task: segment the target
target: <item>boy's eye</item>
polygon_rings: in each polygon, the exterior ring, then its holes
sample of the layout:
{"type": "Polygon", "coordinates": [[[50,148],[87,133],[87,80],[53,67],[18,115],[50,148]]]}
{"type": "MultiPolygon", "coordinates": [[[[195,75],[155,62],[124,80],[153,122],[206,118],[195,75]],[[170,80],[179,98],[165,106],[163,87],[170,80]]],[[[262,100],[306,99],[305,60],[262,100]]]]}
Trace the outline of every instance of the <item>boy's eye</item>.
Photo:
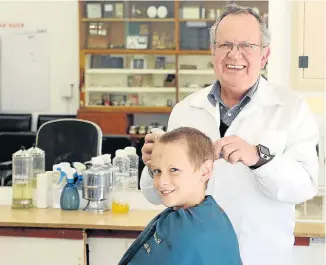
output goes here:
{"type": "Polygon", "coordinates": [[[153,172],[154,175],[160,174],[160,170],[158,169],[154,169],[153,172]]]}
{"type": "Polygon", "coordinates": [[[177,172],[179,170],[176,168],[171,168],[170,171],[173,172],[177,172]]]}

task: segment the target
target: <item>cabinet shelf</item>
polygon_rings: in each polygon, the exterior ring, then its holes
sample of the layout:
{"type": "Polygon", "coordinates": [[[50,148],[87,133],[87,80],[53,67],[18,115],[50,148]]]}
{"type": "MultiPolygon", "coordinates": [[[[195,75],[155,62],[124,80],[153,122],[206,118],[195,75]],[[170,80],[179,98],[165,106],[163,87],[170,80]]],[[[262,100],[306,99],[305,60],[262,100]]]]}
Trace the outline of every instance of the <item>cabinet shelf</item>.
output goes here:
{"type": "Polygon", "coordinates": [[[172,109],[171,107],[161,106],[155,106],[157,107],[149,106],[86,106],[88,107],[84,107],[80,108],[79,112],[81,113],[86,112],[84,113],[95,112],[93,113],[102,112],[111,112],[128,113],[132,114],[137,113],[170,113],[172,109]]]}
{"type": "Polygon", "coordinates": [[[177,88],[169,87],[88,87],[86,90],[86,92],[114,92],[133,93],[175,93],[176,89],[177,88]]]}
{"type": "Polygon", "coordinates": [[[186,75],[214,75],[214,70],[212,69],[202,70],[198,69],[194,70],[185,70],[181,69],[183,70],[179,70],[179,74],[186,75]]]}
{"type": "Polygon", "coordinates": [[[175,69],[124,69],[116,68],[108,69],[99,68],[95,69],[88,69],[86,70],[86,74],[173,74],[176,72],[175,69]]]}
{"type": "Polygon", "coordinates": [[[148,54],[161,55],[159,54],[168,55],[173,55],[177,54],[177,51],[175,50],[156,49],[152,50],[148,49],[84,49],[81,51],[85,54],[148,54]]]}
{"type": "Polygon", "coordinates": [[[209,55],[211,54],[210,50],[177,50],[157,49],[83,49],[81,50],[83,54],[145,54],[164,55],[209,55]]]}
{"type": "Polygon", "coordinates": [[[160,22],[172,22],[176,21],[172,18],[168,18],[162,19],[156,18],[150,19],[152,18],[82,18],[81,21],[84,22],[160,22]]]}

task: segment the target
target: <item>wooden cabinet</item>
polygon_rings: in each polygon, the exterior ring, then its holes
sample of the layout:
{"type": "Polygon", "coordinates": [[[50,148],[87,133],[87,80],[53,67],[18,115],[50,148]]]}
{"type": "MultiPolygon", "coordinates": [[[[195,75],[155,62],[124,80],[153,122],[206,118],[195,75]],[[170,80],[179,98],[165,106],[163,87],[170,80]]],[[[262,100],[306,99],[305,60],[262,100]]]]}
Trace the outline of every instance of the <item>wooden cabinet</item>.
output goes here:
{"type": "MultiPolygon", "coordinates": [[[[301,91],[310,92],[324,92],[325,86],[325,1],[296,1],[293,3],[292,16],[292,41],[291,45],[292,51],[291,80],[293,88],[301,91]],[[299,58],[301,58],[304,66],[299,67],[299,58]]],[[[311,105],[322,104],[317,100],[311,105]]]]}

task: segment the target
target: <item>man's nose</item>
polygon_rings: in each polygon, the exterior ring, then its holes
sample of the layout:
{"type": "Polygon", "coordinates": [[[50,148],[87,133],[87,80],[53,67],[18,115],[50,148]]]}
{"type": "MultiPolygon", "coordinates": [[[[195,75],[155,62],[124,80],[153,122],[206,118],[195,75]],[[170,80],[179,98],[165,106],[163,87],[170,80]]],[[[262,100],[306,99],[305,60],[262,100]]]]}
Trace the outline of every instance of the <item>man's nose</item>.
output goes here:
{"type": "Polygon", "coordinates": [[[239,49],[238,45],[234,44],[231,50],[229,51],[228,56],[233,59],[240,59],[242,58],[242,54],[239,50],[239,49]]]}

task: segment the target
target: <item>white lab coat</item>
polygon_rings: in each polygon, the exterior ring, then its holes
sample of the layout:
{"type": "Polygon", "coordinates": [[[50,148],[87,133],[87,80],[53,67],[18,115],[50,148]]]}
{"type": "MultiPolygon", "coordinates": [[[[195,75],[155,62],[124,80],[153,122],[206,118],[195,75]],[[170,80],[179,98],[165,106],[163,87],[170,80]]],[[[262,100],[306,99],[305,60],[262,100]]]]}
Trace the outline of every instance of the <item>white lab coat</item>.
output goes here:
{"type": "MultiPolygon", "coordinates": [[[[266,146],[276,155],[272,161],[255,170],[251,170],[240,162],[232,165],[223,159],[215,160],[213,173],[208,185],[207,194],[211,194],[228,215],[238,236],[243,265],[290,265],[292,258],[292,249],[294,241],[293,233],[295,225],[295,204],[300,203],[315,196],[318,188],[318,160],[316,150],[316,146],[318,142],[318,130],[314,118],[305,101],[291,90],[274,86],[270,84],[260,76],[259,86],[250,103],[240,112],[227,131],[225,136],[236,135],[253,145],[261,144],[266,146]]],[[[207,99],[207,95],[213,86],[209,86],[189,96],[174,107],[169,119],[168,130],[183,126],[189,126],[199,129],[207,135],[214,141],[220,139],[219,127],[220,123],[219,107],[215,108],[207,99]]],[[[153,180],[149,175],[146,166],[142,173],[140,185],[144,195],[151,203],[160,204],[160,200],[153,188],[153,180]]]]}

